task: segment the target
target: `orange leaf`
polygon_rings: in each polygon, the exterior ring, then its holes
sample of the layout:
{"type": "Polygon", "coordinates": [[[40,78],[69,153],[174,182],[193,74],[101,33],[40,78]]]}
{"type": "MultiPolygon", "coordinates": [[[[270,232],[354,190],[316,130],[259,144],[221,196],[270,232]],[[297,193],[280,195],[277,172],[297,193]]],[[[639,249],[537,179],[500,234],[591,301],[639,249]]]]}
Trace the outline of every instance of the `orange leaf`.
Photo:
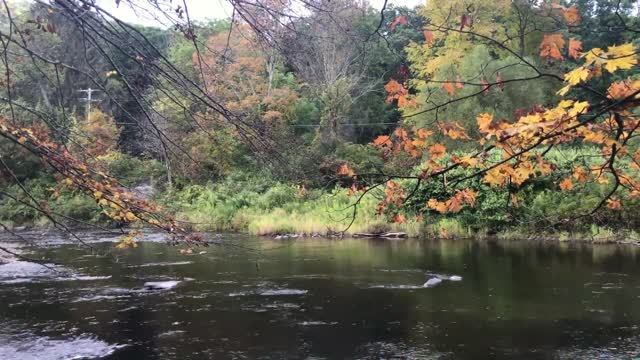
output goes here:
{"type": "Polygon", "coordinates": [[[392,147],[393,143],[391,141],[389,136],[385,135],[380,135],[372,142],[374,146],[383,147],[392,147]]]}
{"type": "Polygon", "coordinates": [[[576,38],[570,38],[569,43],[568,52],[568,56],[571,58],[576,59],[580,57],[582,49],[582,42],[579,40],[574,39],[576,38]]]}
{"type": "Polygon", "coordinates": [[[406,216],[401,214],[397,214],[392,218],[392,222],[397,223],[406,223],[406,216]]]}
{"type": "Polygon", "coordinates": [[[453,83],[449,82],[446,82],[442,84],[442,88],[450,95],[448,96],[453,96],[455,93],[455,89],[453,83]]]}
{"type": "Polygon", "coordinates": [[[479,130],[482,134],[488,131],[490,123],[491,123],[493,118],[492,114],[487,113],[483,113],[479,115],[478,114],[477,121],[479,130]]]}
{"type": "Polygon", "coordinates": [[[455,122],[443,123],[438,123],[437,125],[439,129],[443,132],[443,134],[453,139],[471,139],[466,133],[464,128],[456,122],[455,122]]]}
{"type": "Polygon", "coordinates": [[[394,135],[404,140],[408,138],[408,134],[406,130],[402,128],[396,128],[394,132],[394,135]]]}
{"type": "Polygon", "coordinates": [[[437,143],[432,146],[429,149],[430,154],[432,159],[437,159],[443,157],[446,152],[446,147],[439,143],[437,143]]]}
{"type": "Polygon", "coordinates": [[[548,35],[544,35],[543,41],[541,42],[540,47],[541,50],[540,55],[542,57],[550,57],[554,59],[560,60],[560,61],[564,59],[561,52],[565,45],[565,41],[561,34],[550,34],[548,35]]]}
{"type": "Polygon", "coordinates": [[[581,16],[576,6],[571,6],[571,7],[567,9],[563,12],[563,16],[567,25],[573,26],[578,25],[581,21],[581,16]]]}
{"type": "Polygon", "coordinates": [[[613,198],[609,198],[611,199],[607,199],[606,203],[608,208],[613,210],[617,210],[621,209],[621,203],[619,199],[613,198]]]}
{"type": "Polygon", "coordinates": [[[571,179],[572,178],[565,178],[559,185],[561,190],[564,191],[571,191],[573,188],[573,183],[571,179]]]}

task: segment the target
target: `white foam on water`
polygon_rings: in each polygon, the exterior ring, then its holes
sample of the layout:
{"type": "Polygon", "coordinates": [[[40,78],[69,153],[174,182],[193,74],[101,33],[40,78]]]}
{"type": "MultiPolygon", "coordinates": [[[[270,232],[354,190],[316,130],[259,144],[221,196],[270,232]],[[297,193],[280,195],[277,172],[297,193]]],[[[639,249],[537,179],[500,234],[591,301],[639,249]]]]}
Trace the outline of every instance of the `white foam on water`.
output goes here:
{"type": "Polygon", "coordinates": [[[162,262],[148,263],[140,265],[132,265],[128,266],[128,268],[149,267],[154,267],[171,266],[175,266],[192,264],[194,262],[190,261],[179,261],[175,262],[162,262]]]}
{"type": "Polygon", "coordinates": [[[337,322],[333,322],[315,321],[304,321],[297,324],[304,326],[319,326],[332,325],[336,325],[339,323],[337,322]]]}
{"type": "Polygon", "coordinates": [[[92,336],[86,335],[82,335],[77,337],[69,339],[53,339],[49,337],[36,337],[30,336],[17,338],[3,339],[0,336],[0,359],[41,360],[99,359],[110,355],[127,345],[110,344],[92,336]]]}
{"type": "Polygon", "coordinates": [[[17,261],[0,265],[0,284],[13,284],[61,281],[93,281],[109,279],[112,276],[92,276],[77,274],[63,267],[51,264],[41,264],[25,261],[17,261]]]}
{"type": "Polygon", "coordinates": [[[167,281],[149,282],[145,282],[144,285],[145,288],[149,288],[152,290],[168,290],[176,287],[181,281],[173,280],[171,281],[167,281]]]}
{"type": "Polygon", "coordinates": [[[294,289],[268,289],[266,290],[261,290],[241,292],[233,292],[228,294],[229,297],[248,296],[254,295],[267,296],[278,296],[301,295],[308,294],[308,290],[294,289]]]}
{"type": "Polygon", "coordinates": [[[420,285],[421,286],[415,285],[374,285],[369,287],[371,289],[406,289],[404,290],[424,289],[424,286],[420,285]]]}
{"type": "Polygon", "coordinates": [[[259,295],[264,296],[277,296],[296,295],[303,295],[308,293],[308,290],[292,289],[278,289],[276,290],[268,290],[260,292],[259,295]]]}

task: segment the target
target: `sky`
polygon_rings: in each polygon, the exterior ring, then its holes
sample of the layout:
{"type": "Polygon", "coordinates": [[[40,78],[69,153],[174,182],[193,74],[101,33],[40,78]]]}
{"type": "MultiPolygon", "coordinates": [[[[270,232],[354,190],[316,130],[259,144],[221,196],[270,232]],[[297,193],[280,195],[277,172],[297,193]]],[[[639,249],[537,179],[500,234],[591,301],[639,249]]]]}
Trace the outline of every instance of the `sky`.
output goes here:
{"type": "MultiPolygon", "coordinates": [[[[190,18],[194,20],[220,19],[230,17],[232,13],[232,8],[230,4],[227,0],[184,0],[186,2],[190,18]]],[[[151,26],[159,26],[158,21],[153,19],[152,15],[143,11],[134,11],[123,3],[116,7],[116,0],[97,0],[98,5],[124,21],[137,24],[151,26]]],[[[388,4],[393,4],[399,6],[404,6],[413,7],[425,3],[425,0],[388,0],[388,4]]],[[[369,0],[373,7],[379,9],[383,6],[385,0],[369,0]]],[[[178,4],[183,1],[173,1],[173,8],[178,4]]]]}

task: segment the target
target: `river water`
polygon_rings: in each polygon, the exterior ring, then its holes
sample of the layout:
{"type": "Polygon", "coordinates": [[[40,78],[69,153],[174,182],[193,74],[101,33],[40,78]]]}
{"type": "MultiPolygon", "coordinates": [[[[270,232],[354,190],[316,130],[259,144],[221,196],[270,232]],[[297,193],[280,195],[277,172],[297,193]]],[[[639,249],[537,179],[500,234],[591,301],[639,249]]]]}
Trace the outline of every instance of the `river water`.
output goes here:
{"type": "MultiPolygon", "coordinates": [[[[122,359],[369,359],[373,358],[398,359],[632,359],[640,356],[640,249],[627,246],[516,242],[436,241],[347,239],[272,240],[241,235],[209,235],[224,246],[203,247],[190,254],[181,254],[181,248],[164,245],[161,234],[149,234],[136,250],[112,250],[116,236],[96,233],[79,234],[101,254],[97,256],[64,236],[31,232],[23,235],[40,245],[30,256],[51,258],[57,264],[45,267],[24,261],[0,265],[0,359],[64,359],[87,358],[122,359]],[[445,279],[433,287],[422,287],[427,278],[445,279]]],[[[0,241],[10,241],[8,235],[0,235],[0,241]]]]}

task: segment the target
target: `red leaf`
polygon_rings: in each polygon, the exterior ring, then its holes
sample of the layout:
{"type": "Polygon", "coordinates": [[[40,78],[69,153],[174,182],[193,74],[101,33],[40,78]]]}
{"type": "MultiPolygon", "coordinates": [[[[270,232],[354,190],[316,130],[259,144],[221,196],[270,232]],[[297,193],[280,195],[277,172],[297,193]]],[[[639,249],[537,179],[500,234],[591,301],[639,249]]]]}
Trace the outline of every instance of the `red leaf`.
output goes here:
{"type": "Polygon", "coordinates": [[[429,45],[431,45],[433,41],[433,34],[432,32],[428,30],[424,30],[424,32],[425,42],[429,45]]]}
{"type": "Polygon", "coordinates": [[[390,25],[390,30],[393,31],[394,31],[396,26],[399,25],[403,25],[407,24],[407,20],[405,16],[403,15],[398,15],[390,25]]]}
{"type": "Polygon", "coordinates": [[[473,23],[472,16],[469,14],[464,14],[461,16],[461,20],[460,31],[462,31],[463,30],[465,26],[470,27],[474,24],[473,23]]]}

